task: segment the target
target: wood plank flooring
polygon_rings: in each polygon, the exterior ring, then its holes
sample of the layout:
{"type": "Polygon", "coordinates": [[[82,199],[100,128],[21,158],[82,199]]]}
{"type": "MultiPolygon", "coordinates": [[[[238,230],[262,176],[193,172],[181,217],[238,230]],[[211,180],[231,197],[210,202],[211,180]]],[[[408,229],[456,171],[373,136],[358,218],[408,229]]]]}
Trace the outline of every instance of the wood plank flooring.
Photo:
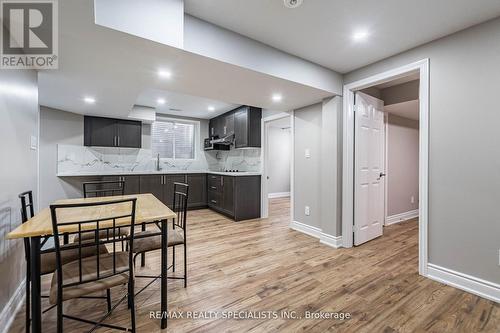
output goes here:
{"type": "MultiPolygon", "coordinates": [[[[287,319],[280,316],[276,319],[258,319],[236,320],[209,318],[201,319],[169,319],[167,332],[419,332],[500,332],[500,305],[454,288],[418,276],[418,227],[416,219],[385,228],[384,236],[354,249],[334,249],[319,243],[317,239],[289,229],[289,203],[287,198],[272,199],[270,218],[237,223],[209,210],[189,211],[188,247],[189,277],[187,290],[182,287],[182,281],[171,280],[169,288],[169,310],[176,311],[204,313],[206,317],[211,317],[209,311],[217,311],[219,316],[240,311],[274,311],[277,315],[286,310],[302,315],[306,312],[349,312],[352,318],[346,320],[326,319],[287,319]]],[[[150,311],[159,311],[159,281],[155,283],[144,292],[136,297],[138,332],[160,332],[159,321],[150,317],[150,311]]],[[[95,320],[105,312],[105,302],[92,300],[73,300],[64,307],[66,313],[95,320]]],[[[129,312],[124,304],[119,306],[107,321],[124,325],[129,324],[129,312]]],[[[159,272],[159,254],[152,253],[147,256],[147,267],[138,271],[159,272]]],[[[43,332],[55,332],[55,310],[44,315],[43,332]]],[[[65,319],[65,332],[85,332],[88,326],[65,319]]],[[[10,332],[24,332],[24,309],[18,313],[10,332]]],[[[178,253],[178,274],[182,274],[182,252],[179,248],[178,253]]],[[[111,291],[116,301],[124,291],[118,288],[111,291]]],[[[147,282],[138,280],[136,291],[147,282]]],[[[48,279],[44,279],[45,290],[48,290],[48,279]]],[[[97,332],[111,332],[105,328],[97,332]]]]}

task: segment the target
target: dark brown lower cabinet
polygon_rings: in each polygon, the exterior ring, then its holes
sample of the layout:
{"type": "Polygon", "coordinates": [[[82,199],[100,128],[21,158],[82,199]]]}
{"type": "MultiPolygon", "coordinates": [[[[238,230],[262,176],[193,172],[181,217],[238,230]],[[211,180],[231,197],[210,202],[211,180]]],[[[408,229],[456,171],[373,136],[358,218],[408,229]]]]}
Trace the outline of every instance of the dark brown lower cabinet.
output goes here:
{"type": "Polygon", "coordinates": [[[103,176],[81,177],[82,183],[88,181],[117,181],[121,180],[125,181],[125,194],[151,193],[169,207],[172,209],[174,182],[187,183],[189,186],[188,209],[199,209],[208,207],[223,214],[232,218],[236,221],[251,219],[260,217],[260,184],[261,180],[260,176],[231,176],[212,174],[198,173],[200,174],[157,174],[137,175],[115,176],[103,176]]]}
{"type": "Polygon", "coordinates": [[[226,215],[232,218],[236,221],[251,219],[260,217],[260,176],[226,176],[209,174],[208,204],[210,208],[226,215]]]}
{"type": "Polygon", "coordinates": [[[187,183],[189,186],[188,209],[192,209],[207,208],[207,174],[187,174],[187,183]]]}

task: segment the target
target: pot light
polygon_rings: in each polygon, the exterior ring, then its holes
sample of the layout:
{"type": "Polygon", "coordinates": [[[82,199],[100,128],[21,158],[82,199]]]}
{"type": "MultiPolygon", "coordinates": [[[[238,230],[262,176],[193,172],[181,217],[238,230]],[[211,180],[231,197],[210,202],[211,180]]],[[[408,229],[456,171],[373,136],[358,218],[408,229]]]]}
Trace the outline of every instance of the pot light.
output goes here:
{"type": "Polygon", "coordinates": [[[172,74],[170,71],[166,70],[158,70],[158,76],[161,78],[167,79],[171,78],[172,74]]]}
{"type": "Polygon", "coordinates": [[[166,102],[166,100],[162,98],[158,98],[157,100],[157,104],[162,105],[164,105],[166,102]]]}
{"type": "Polygon", "coordinates": [[[368,31],[364,30],[361,30],[354,32],[352,36],[353,41],[358,42],[364,41],[368,38],[369,34],[368,31]]]}
{"type": "Polygon", "coordinates": [[[215,111],[215,107],[213,106],[208,106],[208,111],[212,112],[215,111]]]}
{"type": "Polygon", "coordinates": [[[281,94],[273,94],[272,96],[272,100],[275,102],[281,102],[283,98],[281,94]]]}
{"type": "Polygon", "coordinates": [[[88,104],[94,104],[96,101],[94,97],[86,96],[88,97],[84,97],[84,102],[88,104]]]}

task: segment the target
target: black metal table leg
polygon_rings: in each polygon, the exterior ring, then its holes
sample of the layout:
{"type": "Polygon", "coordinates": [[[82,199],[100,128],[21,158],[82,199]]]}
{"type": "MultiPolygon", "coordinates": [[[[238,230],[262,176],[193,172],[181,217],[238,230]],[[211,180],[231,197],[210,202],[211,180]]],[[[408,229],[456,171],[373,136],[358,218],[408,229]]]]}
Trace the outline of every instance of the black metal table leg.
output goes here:
{"type": "Polygon", "coordinates": [[[161,256],[161,314],[162,312],[161,321],[161,329],[167,328],[167,286],[168,258],[167,250],[168,250],[167,242],[168,232],[168,220],[161,220],[162,247],[161,256]]]}
{"type": "MultiPolygon", "coordinates": [[[[140,254],[141,258],[141,267],[145,267],[145,254],[144,252],[140,254]]],[[[146,231],[146,225],[144,222],[141,227],[141,231],[143,232],[146,231]]]]}
{"type": "Polygon", "coordinates": [[[40,254],[41,246],[40,237],[32,237],[31,240],[31,294],[31,310],[32,320],[31,325],[32,331],[37,333],[41,332],[41,289],[40,268],[40,254]]]}

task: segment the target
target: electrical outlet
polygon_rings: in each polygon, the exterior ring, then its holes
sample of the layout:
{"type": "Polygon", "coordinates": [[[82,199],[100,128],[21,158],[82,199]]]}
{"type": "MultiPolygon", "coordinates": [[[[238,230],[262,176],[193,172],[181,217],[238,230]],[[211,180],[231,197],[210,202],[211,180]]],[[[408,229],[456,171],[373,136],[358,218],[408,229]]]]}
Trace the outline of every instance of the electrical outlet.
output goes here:
{"type": "Polygon", "coordinates": [[[306,216],[310,216],[310,207],[309,206],[305,206],[305,214],[306,216]]]}
{"type": "Polygon", "coordinates": [[[413,196],[411,196],[411,203],[414,204],[415,202],[415,197],[413,196]]]}
{"type": "Polygon", "coordinates": [[[32,150],[36,150],[38,145],[38,144],[37,140],[38,141],[36,136],[31,135],[30,138],[30,149],[32,150]]]}
{"type": "Polygon", "coordinates": [[[305,150],[305,158],[309,158],[311,157],[310,150],[311,149],[307,148],[305,150]]]}

